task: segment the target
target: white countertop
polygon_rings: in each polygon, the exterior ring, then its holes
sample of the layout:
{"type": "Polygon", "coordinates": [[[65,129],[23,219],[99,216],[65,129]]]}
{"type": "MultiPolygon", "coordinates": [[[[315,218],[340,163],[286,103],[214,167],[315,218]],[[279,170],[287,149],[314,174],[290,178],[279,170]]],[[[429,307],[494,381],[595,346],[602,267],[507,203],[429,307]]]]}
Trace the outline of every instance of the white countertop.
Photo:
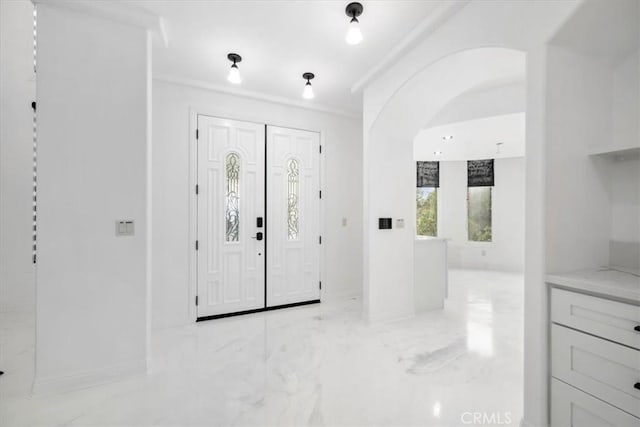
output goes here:
{"type": "Polygon", "coordinates": [[[550,284],[585,292],[626,300],[640,304],[640,277],[636,274],[604,267],[601,268],[582,270],[573,272],[557,274],[550,274],[546,276],[546,281],[550,284]]]}

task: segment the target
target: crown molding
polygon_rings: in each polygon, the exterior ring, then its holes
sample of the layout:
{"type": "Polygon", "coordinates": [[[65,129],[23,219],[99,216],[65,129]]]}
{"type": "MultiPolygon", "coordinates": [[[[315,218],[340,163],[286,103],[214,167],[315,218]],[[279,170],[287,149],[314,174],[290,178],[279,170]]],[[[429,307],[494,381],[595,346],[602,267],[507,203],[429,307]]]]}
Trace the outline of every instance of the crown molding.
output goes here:
{"type": "Polygon", "coordinates": [[[124,3],[113,1],[85,1],[63,0],[31,0],[35,6],[42,5],[68,10],[114,21],[123,24],[130,25],[148,30],[155,36],[164,47],[168,46],[169,40],[166,22],[163,18],[143,9],[131,6],[124,3]]]}
{"type": "Polygon", "coordinates": [[[433,33],[452,17],[465,7],[472,0],[457,0],[453,1],[442,2],[429,14],[373,67],[351,87],[351,92],[354,93],[361,91],[421,41],[433,33]]]}
{"type": "Polygon", "coordinates": [[[300,101],[285,97],[258,92],[229,86],[210,83],[198,80],[187,79],[166,75],[154,75],[153,78],[156,81],[195,88],[227,94],[245,98],[253,99],[315,111],[341,116],[352,119],[360,119],[361,115],[356,112],[338,109],[328,106],[307,101],[300,101]]]}

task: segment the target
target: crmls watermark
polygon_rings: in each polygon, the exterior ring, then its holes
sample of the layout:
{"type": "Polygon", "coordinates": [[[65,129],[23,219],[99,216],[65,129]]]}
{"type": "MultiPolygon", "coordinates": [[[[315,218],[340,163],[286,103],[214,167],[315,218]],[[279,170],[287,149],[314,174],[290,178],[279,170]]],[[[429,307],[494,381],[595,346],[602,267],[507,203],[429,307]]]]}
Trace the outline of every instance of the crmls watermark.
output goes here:
{"type": "Polygon", "coordinates": [[[511,425],[513,420],[510,412],[463,412],[460,417],[462,424],[469,425],[490,425],[494,426],[499,425],[511,425]]]}

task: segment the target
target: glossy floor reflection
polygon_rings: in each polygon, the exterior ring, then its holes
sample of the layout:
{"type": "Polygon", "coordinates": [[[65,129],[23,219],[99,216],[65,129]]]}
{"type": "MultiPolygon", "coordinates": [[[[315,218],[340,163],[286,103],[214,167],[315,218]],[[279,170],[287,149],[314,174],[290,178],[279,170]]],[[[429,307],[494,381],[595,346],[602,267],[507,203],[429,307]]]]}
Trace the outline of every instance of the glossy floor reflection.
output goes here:
{"type": "Polygon", "coordinates": [[[150,375],[112,384],[54,396],[29,396],[33,372],[33,319],[31,315],[12,312],[1,313],[5,375],[0,380],[0,426],[60,425],[113,425],[122,426],[173,425],[430,425],[449,426],[470,425],[477,413],[492,418],[495,424],[518,425],[522,410],[522,275],[474,271],[452,271],[450,275],[450,295],[444,310],[393,323],[370,325],[361,319],[361,301],[357,299],[331,301],[316,305],[207,322],[155,332],[153,338],[153,366],[150,375]]]}

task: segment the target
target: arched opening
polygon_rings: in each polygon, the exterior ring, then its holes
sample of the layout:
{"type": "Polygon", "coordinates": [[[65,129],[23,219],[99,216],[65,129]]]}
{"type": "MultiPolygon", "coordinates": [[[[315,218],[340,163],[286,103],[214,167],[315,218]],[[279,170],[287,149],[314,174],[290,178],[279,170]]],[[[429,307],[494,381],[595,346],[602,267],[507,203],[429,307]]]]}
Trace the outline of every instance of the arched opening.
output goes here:
{"type": "MultiPolygon", "coordinates": [[[[495,143],[483,141],[480,147],[472,145],[473,138],[465,144],[459,141],[439,142],[429,145],[435,134],[447,126],[469,134],[484,130],[484,139],[514,134],[518,137],[502,148],[521,159],[515,168],[518,175],[520,201],[524,201],[524,123],[526,55],[523,51],[498,47],[483,47],[454,53],[428,65],[401,84],[373,121],[368,131],[368,143],[365,147],[369,168],[365,175],[365,280],[363,296],[365,316],[373,321],[398,319],[420,315],[423,308],[418,302],[426,298],[443,298],[446,293],[446,276],[442,295],[430,289],[426,297],[419,285],[429,286],[438,281],[432,275],[427,279],[435,281],[424,284],[423,271],[447,270],[447,260],[438,257],[436,252],[424,252],[416,240],[417,222],[416,160],[440,161],[441,172],[440,185],[457,186],[456,191],[443,192],[455,207],[444,211],[440,208],[439,217],[457,218],[458,233],[465,241],[456,251],[457,262],[472,252],[482,261],[483,254],[491,256],[497,243],[469,242],[467,226],[467,160],[500,158],[495,143]],[[433,153],[437,144],[448,144],[448,166],[433,153]],[[378,218],[392,218],[393,231],[378,229],[378,218]],[[425,157],[425,149],[432,154],[425,157]]],[[[456,313],[465,319],[451,333],[464,338],[464,352],[480,357],[492,357],[503,351],[509,352],[512,377],[508,389],[522,389],[522,328],[524,232],[523,204],[518,214],[519,256],[517,263],[519,272],[512,295],[516,309],[510,313],[518,322],[501,322],[501,307],[491,301],[498,289],[465,289],[466,293],[454,292],[458,299],[450,303],[456,313]],[[503,337],[513,343],[508,350],[499,343],[503,337]]],[[[522,397],[518,394],[504,397],[517,417],[522,409],[522,397]]],[[[451,230],[440,236],[440,240],[452,239],[451,230]]],[[[495,239],[505,240],[503,226],[495,239]]],[[[500,222],[506,219],[501,211],[500,222]]]]}
{"type": "Polygon", "coordinates": [[[522,76],[525,53],[517,50],[495,47],[485,47],[461,51],[447,56],[427,66],[400,85],[374,121],[368,132],[368,144],[365,148],[369,169],[365,173],[364,284],[363,295],[365,315],[372,320],[400,318],[413,315],[413,258],[415,203],[415,171],[413,155],[413,141],[416,135],[452,100],[466,92],[491,82],[512,80],[516,76],[522,76]],[[409,226],[394,233],[381,233],[376,231],[379,217],[403,218],[409,226]]]}

